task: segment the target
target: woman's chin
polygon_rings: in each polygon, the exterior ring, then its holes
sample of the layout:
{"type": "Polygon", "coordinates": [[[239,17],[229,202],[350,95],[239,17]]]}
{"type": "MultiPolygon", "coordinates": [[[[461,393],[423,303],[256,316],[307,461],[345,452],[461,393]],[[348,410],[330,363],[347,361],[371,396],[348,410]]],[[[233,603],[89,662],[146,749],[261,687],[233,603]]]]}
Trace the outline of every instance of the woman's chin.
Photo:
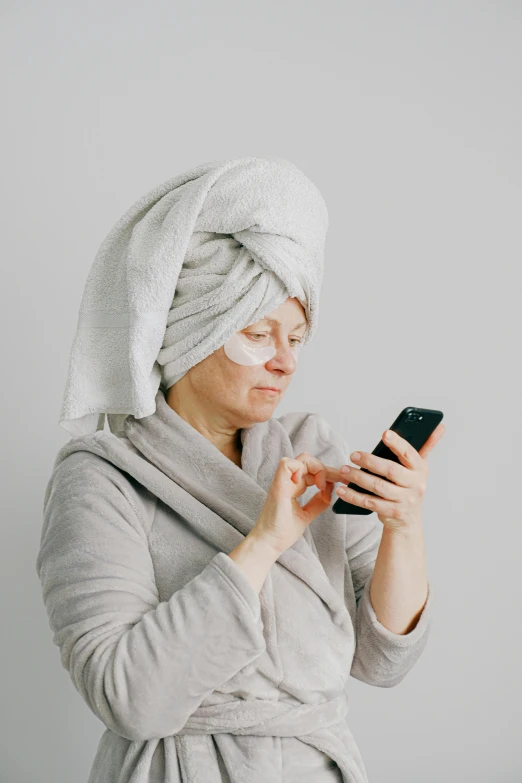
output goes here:
{"type": "Polygon", "coordinates": [[[270,418],[280,399],[280,394],[275,397],[270,397],[270,399],[259,399],[254,402],[250,401],[249,410],[252,419],[258,421],[263,421],[270,418]]]}

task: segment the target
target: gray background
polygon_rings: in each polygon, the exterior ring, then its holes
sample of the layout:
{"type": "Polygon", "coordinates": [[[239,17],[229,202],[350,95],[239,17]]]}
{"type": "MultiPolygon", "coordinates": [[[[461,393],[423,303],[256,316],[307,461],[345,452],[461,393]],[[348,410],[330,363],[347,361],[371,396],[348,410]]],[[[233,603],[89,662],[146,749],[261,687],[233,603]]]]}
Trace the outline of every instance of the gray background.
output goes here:
{"type": "Polygon", "coordinates": [[[99,244],[122,213],[149,189],[180,172],[209,160],[250,155],[278,155],[290,158],[320,187],[329,207],[330,218],[319,332],[303,353],[297,372],[276,416],[288,410],[318,411],[342,432],[352,449],[370,451],[404,405],[442,409],[447,432],[429,457],[430,473],[424,508],[428,572],[436,594],[436,615],[428,648],[403,683],[392,689],[376,689],[351,679],[351,725],[373,783],[513,782],[522,780],[521,720],[520,459],[520,320],[522,79],[522,5],[514,2],[282,2],[97,2],[69,4],[49,2],[2,3],[2,119],[3,273],[2,285],[3,423],[2,672],[0,781],[7,783],[66,783],[86,781],[103,727],[76,693],[53,645],[35,570],[43,494],[56,452],[69,437],[58,425],[69,355],[85,279],[99,244]]]}

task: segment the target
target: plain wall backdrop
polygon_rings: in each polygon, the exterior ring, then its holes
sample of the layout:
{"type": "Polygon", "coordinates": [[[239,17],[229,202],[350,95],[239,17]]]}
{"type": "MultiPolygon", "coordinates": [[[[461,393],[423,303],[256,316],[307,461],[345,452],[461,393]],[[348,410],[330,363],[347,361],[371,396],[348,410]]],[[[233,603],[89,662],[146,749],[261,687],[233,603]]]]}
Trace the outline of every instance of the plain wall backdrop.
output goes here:
{"type": "Polygon", "coordinates": [[[521,406],[522,4],[514,2],[351,2],[346,0],[238,2],[101,0],[85,3],[10,1],[1,8],[2,152],[2,456],[2,599],[0,780],[4,783],[79,783],[86,781],[103,727],[76,692],[52,642],[35,567],[41,529],[43,496],[57,450],[69,439],[58,423],[70,351],[86,275],[102,240],[127,208],[152,187],[202,162],[251,155],[278,155],[291,159],[318,185],[328,204],[330,219],[318,333],[303,353],[289,389],[274,416],[293,409],[319,412],[343,434],[351,448],[369,452],[405,405],[442,409],[446,433],[428,458],[430,472],[423,514],[429,578],[436,593],[436,615],[426,651],[401,685],[377,690],[352,678],[350,724],[373,783],[520,783],[522,776],[521,722],[521,406]]]}

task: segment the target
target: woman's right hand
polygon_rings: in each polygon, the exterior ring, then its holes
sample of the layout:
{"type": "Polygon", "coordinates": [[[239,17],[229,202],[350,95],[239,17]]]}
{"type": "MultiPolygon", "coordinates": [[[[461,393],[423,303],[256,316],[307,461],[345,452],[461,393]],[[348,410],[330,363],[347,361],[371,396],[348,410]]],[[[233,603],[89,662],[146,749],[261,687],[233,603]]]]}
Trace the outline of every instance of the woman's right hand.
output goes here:
{"type": "Polygon", "coordinates": [[[254,535],[261,538],[280,554],[293,545],[317,516],[329,507],[335,482],[343,480],[339,469],[327,465],[304,451],[295,458],[283,457],[279,463],[260,515],[251,532],[254,535]],[[304,506],[299,505],[297,499],[314,483],[319,489],[304,506]]]}

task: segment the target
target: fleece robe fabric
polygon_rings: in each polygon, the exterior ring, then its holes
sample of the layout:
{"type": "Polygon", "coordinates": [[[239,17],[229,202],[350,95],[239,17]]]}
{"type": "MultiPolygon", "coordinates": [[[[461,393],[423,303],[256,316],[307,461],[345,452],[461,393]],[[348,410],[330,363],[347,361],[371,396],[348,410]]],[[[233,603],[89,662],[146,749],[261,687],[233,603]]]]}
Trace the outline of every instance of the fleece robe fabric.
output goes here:
{"type": "MultiPolygon", "coordinates": [[[[59,647],[62,664],[89,708],[105,726],[87,783],[334,783],[368,783],[366,768],[347,720],[349,675],[373,686],[391,688],[402,681],[424,650],[432,621],[432,587],[415,629],[402,636],[379,623],[370,600],[371,579],[383,528],[376,515],[335,515],[331,506],[312,522],[302,537],[273,563],[258,596],[237,564],[227,554],[243,540],[258,519],[279,460],[306,451],[335,468],[350,461],[346,442],[318,413],[290,412],[241,430],[242,468],[238,467],[168,405],[162,391],[158,389],[154,414],[141,418],[127,417],[124,438],[106,430],[70,439],[58,452],[45,494],[43,527],[36,565],[54,643],[59,647]]],[[[299,500],[304,504],[318,489],[311,486],[299,500]]]]}

